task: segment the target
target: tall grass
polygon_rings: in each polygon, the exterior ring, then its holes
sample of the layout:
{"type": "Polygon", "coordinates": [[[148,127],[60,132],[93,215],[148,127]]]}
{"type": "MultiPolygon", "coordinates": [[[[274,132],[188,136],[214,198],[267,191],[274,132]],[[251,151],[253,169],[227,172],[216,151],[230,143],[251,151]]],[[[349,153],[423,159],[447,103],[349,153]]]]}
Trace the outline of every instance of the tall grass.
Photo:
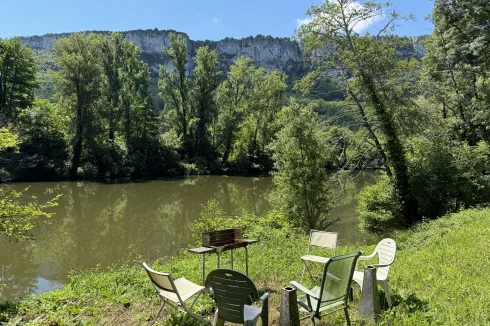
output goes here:
{"type": "MultiPolygon", "coordinates": [[[[420,224],[411,230],[390,235],[397,241],[398,249],[396,261],[390,270],[389,281],[394,307],[388,310],[386,306],[378,322],[383,325],[490,325],[490,283],[486,275],[490,269],[490,251],[487,246],[490,235],[490,209],[475,210],[460,212],[429,223],[420,224]]],[[[59,290],[25,298],[19,301],[0,304],[0,320],[8,325],[139,325],[152,321],[160,302],[138,260],[103,270],[97,269],[71,273],[71,282],[59,290]]],[[[271,292],[270,315],[271,324],[277,324],[279,318],[280,290],[292,280],[299,280],[303,266],[299,258],[306,252],[308,236],[297,232],[290,227],[281,215],[273,214],[260,218],[250,216],[234,219],[217,214],[218,218],[213,218],[213,210],[209,210],[195,227],[196,234],[209,228],[240,227],[248,238],[259,238],[260,242],[249,247],[249,275],[262,292],[271,292]]],[[[201,283],[201,257],[182,250],[172,258],[164,261],[150,262],[154,269],[172,273],[175,278],[183,276],[197,283],[201,283]]],[[[367,324],[358,314],[359,289],[355,286],[355,299],[349,308],[354,326],[367,324]]],[[[211,321],[213,305],[210,299],[204,297],[197,305],[197,311],[211,321]]],[[[376,243],[369,246],[340,246],[338,254],[360,250],[367,254],[371,253],[376,243]]],[[[330,325],[345,325],[343,313],[327,316],[322,323],[330,325]]],[[[235,250],[235,269],[245,271],[243,250],[235,250]]],[[[159,322],[163,324],[177,324],[180,318],[167,309],[166,314],[159,322]]],[[[216,255],[208,255],[206,267],[208,272],[216,267],[216,255]]],[[[229,266],[229,253],[224,252],[221,267],[229,266]]]]}

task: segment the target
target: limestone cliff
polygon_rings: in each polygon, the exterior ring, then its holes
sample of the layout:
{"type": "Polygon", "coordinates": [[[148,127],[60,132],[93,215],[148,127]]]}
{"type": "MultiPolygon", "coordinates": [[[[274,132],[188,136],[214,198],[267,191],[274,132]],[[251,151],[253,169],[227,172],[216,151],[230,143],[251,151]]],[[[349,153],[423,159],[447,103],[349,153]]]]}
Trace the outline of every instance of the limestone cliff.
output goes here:
{"type": "MultiPolygon", "coordinates": [[[[193,41],[184,33],[180,33],[170,30],[155,30],[135,30],[122,32],[125,37],[141,49],[142,53],[141,59],[146,61],[155,73],[159,71],[160,65],[168,62],[168,58],[163,55],[162,48],[170,45],[168,37],[170,33],[177,33],[182,35],[186,38],[189,57],[188,69],[192,71],[194,64],[193,57],[197,48],[204,45],[217,50],[219,61],[219,69],[227,71],[232,62],[241,56],[249,57],[257,65],[263,67],[268,71],[279,70],[289,75],[292,80],[304,73],[304,67],[301,49],[298,43],[288,38],[277,38],[259,35],[255,37],[249,37],[240,39],[228,38],[218,41],[193,41]]],[[[69,33],[49,34],[41,36],[20,37],[23,43],[36,50],[51,50],[53,42],[58,39],[68,37],[69,33]]],[[[404,55],[408,57],[421,57],[426,53],[420,44],[421,37],[410,38],[412,46],[403,49],[404,55]]],[[[101,34],[108,34],[108,31],[92,31],[101,34]]]]}
{"type": "MultiPolygon", "coordinates": [[[[296,42],[286,38],[275,38],[268,36],[259,36],[240,39],[226,38],[219,41],[192,41],[185,33],[178,33],[185,37],[187,41],[187,47],[189,55],[189,68],[192,70],[194,63],[192,59],[198,47],[205,45],[217,50],[220,64],[220,69],[227,70],[233,61],[242,55],[251,58],[255,64],[263,67],[269,71],[278,70],[288,73],[302,66],[302,57],[300,48],[296,42]]],[[[163,55],[162,48],[171,46],[167,35],[178,32],[173,31],[153,30],[135,30],[131,31],[122,32],[125,37],[141,49],[142,53],[142,59],[147,62],[152,70],[156,72],[159,71],[159,65],[167,63],[167,58],[163,55]]],[[[36,50],[51,50],[53,42],[58,39],[68,37],[70,33],[62,33],[60,34],[48,34],[41,36],[20,37],[24,44],[36,50]]],[[[107,34],[110,32],[104,31],[93,31],[96,33],[107,34]]]]}

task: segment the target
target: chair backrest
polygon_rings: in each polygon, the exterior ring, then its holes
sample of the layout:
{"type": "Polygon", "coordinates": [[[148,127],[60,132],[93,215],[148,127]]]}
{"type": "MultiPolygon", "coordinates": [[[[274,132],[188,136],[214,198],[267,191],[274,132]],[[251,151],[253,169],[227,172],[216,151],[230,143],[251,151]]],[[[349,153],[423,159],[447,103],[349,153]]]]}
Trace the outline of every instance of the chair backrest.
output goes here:
{"type": "Polygon", "coordinates": [[[336,232],[330,232],[315,230],[310,230],[310,237],[308,250],[308,254],[311,246],[315,246],[334,250],[334,256],[335,254],[337,245],[337,241],[338,233],[336,232]]]}
{"type": "Polygon", "coordinates": [[[175,285],[171,276],[169,273],[163,273],[155,271],[149,267],[146,263],[142,264],[146,271],[154,286],[156,290],[162,290],[176,293],[176,294],[180,301],[180,296],[177,290],[176,289],[175,285]]]}
{"type": "Polygon", "coordinates": [[[255,302],[259,300],[259,294],[253,282],[246,275],[234,270],[226,269],[215,269],[208,274],[205,283],[205,288],[210,294],[214,295],[218,308],[218,314],[220,318],[226,321],[243,324],[244,322],[244,305],[249,303],[250,301],[255,302]]]}
{"type": "Polygon", "coordinates": [[[393,239],[385,238],[378,243],[375,250],[378,254],[379,258],[379,264],[388,265],[387,267],[379,267],[377,270],[377,279],[386,279],[391,264],[394,262],[396,254],[396,243],[393,239]]]}
{"type": "Polygon", "coordinates": [[[353,275],[357,260],[362,253],[360,252],[333,257],[325,264],[324,271],[322,277],[320,304],[317,307],[317,314],[322,307],[336,302],[343,301],[347,304],[348,295],[351,285],[353,275]]]}

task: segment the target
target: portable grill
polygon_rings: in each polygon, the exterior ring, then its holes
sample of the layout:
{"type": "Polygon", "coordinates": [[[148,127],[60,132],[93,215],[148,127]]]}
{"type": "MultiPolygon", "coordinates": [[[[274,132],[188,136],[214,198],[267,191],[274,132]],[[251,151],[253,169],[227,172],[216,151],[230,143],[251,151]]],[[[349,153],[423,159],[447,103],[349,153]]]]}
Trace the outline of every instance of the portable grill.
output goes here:
{"type": "Polygon", "coordinates": [[[203,233],[202,234],[202,246],[205,247],[215,248],[216,252],[219,253],[225,251],[247,246],[250,240],[243,239],[242,236],[241,231],[237,229],[228,229],[203,233]]]}
{"type": "Polygon", "coordinates": [[[228,229],[224,230],[220,230],[202,233],[202,247],[196,248],[188,249],[189,252],[202,255],[203,267],[203,285],[205,278],[205,253],[216,253],[218,256],[218,269],[220,266],[221,256],[221,252],[231,250],[231,269],[233,269],[233,249],[240,248],[244,248],[246,257],[246,275],[248,275],[248,252],[247,245],[258,242],[258,240],[243,239],[241,231],[237,229],[228,229]]]}

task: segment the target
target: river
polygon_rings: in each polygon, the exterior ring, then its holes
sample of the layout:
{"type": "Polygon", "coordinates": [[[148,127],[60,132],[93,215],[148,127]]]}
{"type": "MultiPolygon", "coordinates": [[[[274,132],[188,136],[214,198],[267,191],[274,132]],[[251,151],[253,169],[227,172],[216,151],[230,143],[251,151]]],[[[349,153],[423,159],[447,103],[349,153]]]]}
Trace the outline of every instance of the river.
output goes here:
{"type": "MultiPolygon", "coordinates": [[[[215,198],[227,215],[239,215],[245,212],[261,215],[271,209],[266,196],[272,188],[272,178],[266,177],[259,178],[216,176],[202,176],[182,179],[136,182],[121,184],[109,184],[89,182],[64,182],[18,183],[11,186],[18,191],[28,187],[26,195],[34,195],[42,202],[60,193],[59,205],[51,210],[55,215],[42,223],[34,230],[35,240],[15,243],[0,236],[0,301],[13,299],[58,288],[67,281],[69,271],[109,265],[135,259],[144,259],[148,261],[174,254],[178,249],[188,247],[192,241],[190,229],[192,224],[199,216],[203,204],[215,198]]],[[[339,245],[362,242],[365,236],[359,232],[356,211],[356,196],[361,188],[375,181],[374,173],[365,173],[348,184],[342,193],[337,186],[332,190],[336,195],[331,215],[340,220],[331,230],[339,232],[339,245]]]]}

